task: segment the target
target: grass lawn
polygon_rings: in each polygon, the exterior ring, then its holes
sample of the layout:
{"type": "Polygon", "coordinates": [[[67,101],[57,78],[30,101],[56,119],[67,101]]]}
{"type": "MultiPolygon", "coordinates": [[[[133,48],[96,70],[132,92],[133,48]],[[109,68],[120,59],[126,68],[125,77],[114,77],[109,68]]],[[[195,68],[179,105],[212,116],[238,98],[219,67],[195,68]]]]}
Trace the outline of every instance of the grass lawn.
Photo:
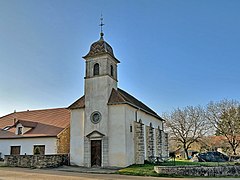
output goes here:
{"type": "MultiPolygon", "coordinates": [[[[157,165],[149,164],[145,164],[143,165],[132,165],[128,167],[122,169],[117,172],[120,174],[129,175],[146,176],[168,176],[166,175],[159,174],[154,171],[154,166],[156,166],[157,165]]],[[[186,166],[190,165],[207,166],[215,166],[230,165],[234,165],[234,162],[219,162],[221,163],[215,162],[193,162],[186,160],[176,160],[175,163],[176,166],[186,166]]],[[[159,166],[174,166],[174,162],[172,161],[169,161],[161,163],[160,162],[159,166]]]]}
{"type": "Polygon", "coordinates": [[[159,174],[154,171],[154,165],[150,164],[145,164],[143,165],[132,165],[123,169],[120,169],[118,172],[119,174],[128,175],[145,176],[160,176],[159,174]]]}

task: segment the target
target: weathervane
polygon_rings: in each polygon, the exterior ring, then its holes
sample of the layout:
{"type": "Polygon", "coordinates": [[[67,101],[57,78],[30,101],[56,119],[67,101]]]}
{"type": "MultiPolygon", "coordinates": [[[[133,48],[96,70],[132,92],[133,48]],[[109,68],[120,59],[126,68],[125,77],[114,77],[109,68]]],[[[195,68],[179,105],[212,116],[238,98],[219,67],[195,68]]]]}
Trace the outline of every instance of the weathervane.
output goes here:
{"type": "Polygon", "coordinates": [[[103,17],[101,13],[100,24],[99,25],[101,28],[101,34],[100,32],[101,38],[104,36],[103,30],[103,26],[106,24],[103,24],[103,17]]]}

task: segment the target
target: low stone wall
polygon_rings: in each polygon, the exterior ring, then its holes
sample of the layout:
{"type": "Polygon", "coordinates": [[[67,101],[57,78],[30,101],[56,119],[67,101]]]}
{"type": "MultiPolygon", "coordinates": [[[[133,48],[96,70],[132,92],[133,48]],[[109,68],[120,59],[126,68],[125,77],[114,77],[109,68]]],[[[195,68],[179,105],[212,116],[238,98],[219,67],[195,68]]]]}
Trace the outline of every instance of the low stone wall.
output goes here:
{"type": "Polygon", "coordinates": [[[219,166],[213,167],[195,166],[155,166],[154,169],[157,173],[172,175],[189,176],[212,176],[210,177],[219,176],[240,176],[240,166],[219,166]]]}
{"type": "Polygon", "coordinates": [[[13,167],[17,167],[36,168],[43,168],[58,167],[64,165],[68,165],[69,163],[69,158],[68,154],[62,154],[60,155],[5,155],[4,161],[4,165],[6,166],[13,167]]]}

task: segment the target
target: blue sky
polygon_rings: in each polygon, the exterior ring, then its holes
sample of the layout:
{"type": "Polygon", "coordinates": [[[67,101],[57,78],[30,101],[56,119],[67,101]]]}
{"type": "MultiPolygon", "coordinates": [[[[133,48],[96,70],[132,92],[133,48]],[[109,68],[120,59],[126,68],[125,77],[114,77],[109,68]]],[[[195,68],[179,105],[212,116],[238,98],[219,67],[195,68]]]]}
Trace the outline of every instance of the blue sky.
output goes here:
{"type": "Polygon", "coordinates": [[[160,114],[170,111],[174,108],[192,105],[205,105],[210,101],[218,101],[225,98],[239,100],[240,94],[240,73],[239,69],[240,63],[240,0],[180,0],[98,0],[0,0],[0,116],[16,111],[62,107],[66,107],[83,95],[85,66],[82,56],[86,55],[89,50],[91,44],[99,39],[99,19],[102,11],[104,18],[104,38],[112,47],[116,56],[121,62],[118,67],[118,73],[119,87],[132,94],[160,114]]]}

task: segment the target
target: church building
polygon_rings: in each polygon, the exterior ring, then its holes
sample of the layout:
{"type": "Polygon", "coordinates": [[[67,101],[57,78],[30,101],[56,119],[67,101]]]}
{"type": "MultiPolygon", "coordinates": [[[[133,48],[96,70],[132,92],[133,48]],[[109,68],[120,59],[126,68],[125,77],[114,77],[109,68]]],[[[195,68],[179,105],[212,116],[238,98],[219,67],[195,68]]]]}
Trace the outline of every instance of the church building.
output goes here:
{"type": "Polygon", "coordinates": [[[84,81],[84,95],[67,108],[71,110],[70,125],[70,161],[72,165],[76,165],[90,167],[125,167],[132,164],[143,164],[145,160],[149,160],[152,158],[158,158],[161,160],[168,158],[168,137],[164,130],[163,124],[164,120],[154,111],[137,99],[122,89],[118,88],[118,65],[120,62],[114,55],[112,47],[103,39],[104,34],[101,32],[99,40],[91,45],[90,50],[87,55],[83,57],[86,64],[86,69],[84,81]]]}
{"type": "Polygon", "coordinates": [[[100,39],[92,44],[87,55],[83,57],[86,63],[86,67],[84,82],[84,95],[67,108],[62,108],[16,112],[0,117],[0,161],[6,155],[33,155],[70,154],[70,161],[71,165],[75,165],[89,167],[125,167],[134,164],[143,164],[145,160],[151,161],[152,159],[165,160],[168,158],[168,135],[164,131],[163,125],[164,121],[158,114],[140,101],[122,89],[118,88],[118,65],[120,62],[114,55],[112,47],[104,40],[102,30],[100,34],[100,39]]]}

